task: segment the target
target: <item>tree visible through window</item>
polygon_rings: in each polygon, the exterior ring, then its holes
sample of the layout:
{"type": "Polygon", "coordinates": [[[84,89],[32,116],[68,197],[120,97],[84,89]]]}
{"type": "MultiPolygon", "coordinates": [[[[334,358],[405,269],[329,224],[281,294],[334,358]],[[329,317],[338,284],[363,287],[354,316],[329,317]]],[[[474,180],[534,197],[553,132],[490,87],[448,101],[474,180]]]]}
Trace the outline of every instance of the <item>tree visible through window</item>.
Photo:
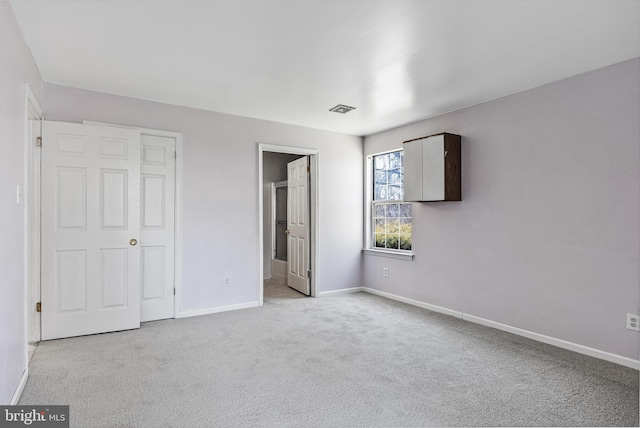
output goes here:
{"type": "Polygon", "coordinates": [[[373,247],[400,250],[411,250],[412,246],[411,203],[403,203],[403,150],[373,156],[373,192],[372,213],[373,247]]]}

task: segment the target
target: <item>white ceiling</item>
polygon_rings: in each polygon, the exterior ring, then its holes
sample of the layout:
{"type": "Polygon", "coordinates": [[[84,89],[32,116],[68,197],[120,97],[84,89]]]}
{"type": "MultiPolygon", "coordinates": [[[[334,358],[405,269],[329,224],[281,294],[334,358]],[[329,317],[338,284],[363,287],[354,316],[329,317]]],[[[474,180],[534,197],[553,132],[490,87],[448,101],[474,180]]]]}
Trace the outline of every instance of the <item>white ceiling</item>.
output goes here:
{"type": "Polygon", "coordinates": [[[186,0],[26,0],[10,2],[45,82],[251,117],[358,135],[366,135],[523,90],[636,57],[640,57],[640,0],[186,0]],[[338,103],[357,108],[345,115],[327,111],[338,103]]]}

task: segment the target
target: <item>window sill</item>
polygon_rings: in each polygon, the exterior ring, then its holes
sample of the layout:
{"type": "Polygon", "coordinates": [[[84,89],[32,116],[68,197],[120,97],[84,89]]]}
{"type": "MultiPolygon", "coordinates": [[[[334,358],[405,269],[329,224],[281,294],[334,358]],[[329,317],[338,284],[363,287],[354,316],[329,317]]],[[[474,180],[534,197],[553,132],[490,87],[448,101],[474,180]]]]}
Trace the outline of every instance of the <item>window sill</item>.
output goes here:
{"type": "Polygon", "coordinates": [[[366,255],[372,255],[376,256],[394,258],[403,260],[412,261],[415,255],[411,252],[404,252],[384,250],[374,249],[362,249],[363,253],[366,255]]]}

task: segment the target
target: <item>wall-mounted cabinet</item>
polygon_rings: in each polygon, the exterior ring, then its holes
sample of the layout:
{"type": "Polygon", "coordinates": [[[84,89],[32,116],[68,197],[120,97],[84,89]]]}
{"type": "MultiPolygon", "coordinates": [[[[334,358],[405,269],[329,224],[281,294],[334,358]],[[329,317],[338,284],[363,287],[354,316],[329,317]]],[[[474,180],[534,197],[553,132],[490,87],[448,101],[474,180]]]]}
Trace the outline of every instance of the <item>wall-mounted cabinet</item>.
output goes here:
{"type": "Polygon", "coordinates": [[[404,200],[413,202],[436,201],[461,201],[461,136],[447,133],[434,135],[403,142],[404,158],[404,200]]]}

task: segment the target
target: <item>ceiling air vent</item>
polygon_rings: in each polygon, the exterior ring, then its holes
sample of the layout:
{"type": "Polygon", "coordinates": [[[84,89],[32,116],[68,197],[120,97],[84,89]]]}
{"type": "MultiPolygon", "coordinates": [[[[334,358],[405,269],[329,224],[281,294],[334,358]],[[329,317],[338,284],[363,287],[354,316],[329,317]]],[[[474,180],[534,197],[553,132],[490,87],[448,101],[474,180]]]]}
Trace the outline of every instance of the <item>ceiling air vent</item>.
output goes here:
{"type": "Polygon", "coordinates": [[[329,111],[339,113],[344,114],[350,111],[355,109],[355,107],[346,106],[346,105],[339,104],[329,110],[329,111]]]}

